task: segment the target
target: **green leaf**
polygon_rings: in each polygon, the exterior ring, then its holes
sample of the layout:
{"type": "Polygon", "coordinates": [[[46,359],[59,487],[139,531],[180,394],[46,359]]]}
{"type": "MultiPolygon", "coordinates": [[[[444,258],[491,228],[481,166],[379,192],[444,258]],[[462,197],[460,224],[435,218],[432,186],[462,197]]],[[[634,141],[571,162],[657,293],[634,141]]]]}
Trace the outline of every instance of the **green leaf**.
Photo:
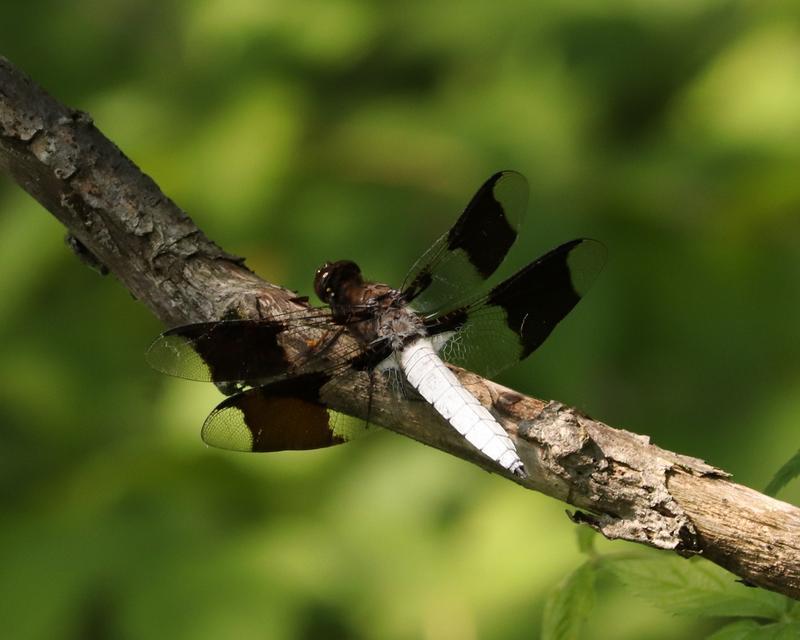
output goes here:
{"type": "Polygon", "coordinates": [[[800,474],[800,450],[780,468],[767,486],[764,491],[767,495],[774,496],[792,480],[800,474]]]}
{"type": "Polygon", "coordinates": [[[759,629],[760,625],[755,620],[740,620],[727,625],[721,628],[716,632],[710,636],[705,640],[746,640],[750,638],[753,631],[759,629]]]}
{"type": "Polygon", "coordinates": [[[796,640],[800,635],[800,624],[783,622],[764,625],[760,625],[752,620],[743,620],[727,625],[710,636],[705,640],[796,640]]]}
{"type": "Polygon", "coordinates": [[[786,622],[770,626],[778,628],[778,634],[775,636],[776,640],[795,640],[800,637],[800,623],[796,622],[786,622]]]}
{"type": "Polygon", "coordinates": [[[732,575],[719,567],[700,559],[686,560],[676,556],[628,558],[606,561],[605,566],[636,594],[652,604],[670,613],[698,617],[753,617],[778,620],[783,618],[792,601],[783,596],[757,588],[747,587],[735,581],[732,575]]]}
{"type": "Polygon", "coordinates": [[[594,604],[594,588],[596,572],[594,563],[587,561],[564,579],[549,596],[545,606],[542,628],[541,640],[576,640],[594,604]]]}

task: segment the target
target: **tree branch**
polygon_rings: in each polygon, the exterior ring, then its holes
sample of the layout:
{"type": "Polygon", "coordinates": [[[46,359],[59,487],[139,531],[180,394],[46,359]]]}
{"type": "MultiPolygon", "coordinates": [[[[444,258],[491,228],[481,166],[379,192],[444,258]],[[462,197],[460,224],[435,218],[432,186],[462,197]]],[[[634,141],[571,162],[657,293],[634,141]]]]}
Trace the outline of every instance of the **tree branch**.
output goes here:
{"type": "MultiPolygon", "coordinates": [[[[242,260],[221,250],[114,145],[95,128],[90,117],[57,102],[6,60],[0,57],[0,168],[58,218],[77,241],[71,243],[86,260],[106,267],[167,326],[229,317],[260,318],[302,307],[291,291],[264,281],[245,267],[242,260]]],[[[455,371],[484,404],[491,404],[514,440],[531,477],[522,482],[509,474],[507,478],[588,511],[575,513],[574,520],[588,523],[608,537],[633,541],[687,555],[700,554],[754,584],[800,599],[800,509],[729,481],[726,473],[699,460],[659,449],[645,437],[609,427],[561,404],[527,397],[466,371],[455,371]]],[[[386,388],[377,389],[371,419],[391,429],[499,474],[501,470],[474,450],[423,403],[405,403],[401,414],[386,388]]],[[[334,408],[363,416],[367,413],[365,383],[361,381],[351,393],[332,393],[328,399],[334,408]]]]}

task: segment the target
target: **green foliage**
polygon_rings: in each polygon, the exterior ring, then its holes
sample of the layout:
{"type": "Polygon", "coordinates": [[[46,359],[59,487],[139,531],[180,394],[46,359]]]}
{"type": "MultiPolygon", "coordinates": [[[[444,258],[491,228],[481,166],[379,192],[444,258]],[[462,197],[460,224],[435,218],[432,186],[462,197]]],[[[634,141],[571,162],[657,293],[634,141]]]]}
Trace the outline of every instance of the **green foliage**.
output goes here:
{"type": "Polygon", "coordinates": [[[654,605],[672,614],[700,617],[752,617],[770,619],[779,619],[785,614],[790,600],[778,594],[760,589],[747,587],[735,581],[731,574],[711,563],[700,559],[691,561],[673,556],[622,559],[609,562],[607,566],[632,592],[654,605]]]}
{"type": "MultiPolygon", "coordinates": [[[[709,459],[749,486],[760,486],[800,444],[799,264],[800,114],[798,14],[796,2],[747,3],[722,1],[482,2],[377,3],[358,0],[210,0],[177,3],[137,0],[5,2],[0,27],[1,52],[62,100],[84,111],[214,239],[266,278],[310,295],[313,271],[324,259],[355,258],[369,276],[398,285],[411,262],[451,223],[474,189],[493,171],[510,167],[526,174],[532,186],[530,212],[505,274],[572,236],[597,237],[609,248],[609,265],[587,297],[533,357],[500,380],[524,392],[573,404],[608,423],[646,434],[662,447],[709,459]]],[[[581,528],[583,557],[577,552],[562,505],[387,432],[329,451],[255,456],[207,450],[198,437],[203,419],[221,397],[211,386],[167,379],[147,369],[142,353],[162,328],[114,279],[97,277],[67,253],[60,224],[0,175],[0,629],[13,640],[91,638],[418,638],[530,639],[541,626],[552,585],[565,583],[547,609],[548,625],[572,632],[568,611],[585,612],[592,580],[595,604],[582,636],[587,640],[682,640],[704,636],[716,620],[672,617],[630,591],[604,568],[613,545],[581,528]],[[599,553],[596,575],[562,576],[599,553]]],[[[739,600],[747,611],[778,612],[779,605],[738,584],[721,585],[711,576],[682,577],[652,566],[654,581],[661,572],[722,612],[739,600]]],[[[783,487],[782,499],[800,501],[800,482],[783,487]]],[[[792,611],[785,618],[757,619],[760,628],[798,620],[792,611]]],[[[665,601],[691,612],[693,604],[674,593],[665,601]]]]}
{"type": "Polygon", "coordinates": [[[541,635],[542,640],[576,640],[579,636],[580,632],[594,605],[596,572],[594,565],[590,559],[564,578],[558,586],[549,596],[546,602],[541,635]]]}
{"type": "Polygon", "coordinates": [[[626,555],[612,554],[599,555],[588,545],[582,550],[592,556],[565,578],[548,596],[542,626],[542,640],[578,639],[584,627],[598,628],[589,617],[598,595],[596,586],[603,574],[609,574],[624,585],[629,592],[656,608],[672,615],[694,618],[746,618],[724,625],[707,640],[726,640],[768,638],[794,638],[800,627],[800,604],[776,593],[745,586],[723,569],[700,558],[688,560],[662,552],[656,555],[639,553],[626,555]]]}
{"type": "Polygon", "coordinates": [[[800,623],[795,622],[777,623],[762,625],[752,620],[740,620],[727,625],[706,639],[709,640],[794,640],[800,636],[800,623]]]}
{"type": "Polygon", "coordinates": [[[764,491],[768,495],[775,496],[792,480],[800,474],[800,450],[778,470],[773,478],[767,486],[764,491]]]}

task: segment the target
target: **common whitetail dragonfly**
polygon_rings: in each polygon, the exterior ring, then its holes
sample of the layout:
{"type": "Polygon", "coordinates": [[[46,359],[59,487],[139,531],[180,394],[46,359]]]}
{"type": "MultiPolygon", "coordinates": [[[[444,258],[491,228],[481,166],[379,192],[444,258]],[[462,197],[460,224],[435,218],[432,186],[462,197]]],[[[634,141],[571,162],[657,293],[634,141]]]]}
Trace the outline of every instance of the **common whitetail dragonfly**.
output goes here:
{"type": "Polygon", "coordinates": [[[579,238],[558,246],[486,292],[475,292],[499,267],[516,238],[527,206],[528,184],[521,174],[506,170],[493,175],[480,188],[452,228],[416,262],[400,289],[364,280],[357,264],[347,260],[326,263],[316,271],[314,290],[326,308],[310,308],[261,320],[232,320],[191,324],[170,329],[157,338],[146,354],[150,364],[161,372],[188,379],[236,385],[237,392],[218,405],[205,421],[201,435],[208,445],[239,451],[273,451],[322,448],[347,441],[359,429],[354,419],[329,409],[324,394],[336,384],[348,389],[349,375],[369,375],[370,387],[377,373],[390,374],[400,383],[398,396],[421,396],[476,449],[518,477],[528,475],[511,439],[493,415],[459,381],[442,359],[489,377],[529,356],[578,302],[605,262],[605,247],[596,241],[579,238]],[[349,347],[332,349],[340,340],[349,340],[349,347]]]}

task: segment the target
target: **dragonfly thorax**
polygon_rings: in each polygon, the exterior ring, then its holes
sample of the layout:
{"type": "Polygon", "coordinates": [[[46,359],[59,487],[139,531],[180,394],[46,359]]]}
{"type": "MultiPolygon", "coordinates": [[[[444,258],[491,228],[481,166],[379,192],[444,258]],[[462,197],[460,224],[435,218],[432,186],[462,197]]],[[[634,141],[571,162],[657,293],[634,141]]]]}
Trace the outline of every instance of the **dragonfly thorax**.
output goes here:
{"type": "Polygon", "coordinates": [[[426,335],[426,331],[421,317],[407,308],[391,306],[380,314],[377,325],[377,334],[378,338],[387,340],[395,350],[399,350],[414,338],[426,335]]]}

